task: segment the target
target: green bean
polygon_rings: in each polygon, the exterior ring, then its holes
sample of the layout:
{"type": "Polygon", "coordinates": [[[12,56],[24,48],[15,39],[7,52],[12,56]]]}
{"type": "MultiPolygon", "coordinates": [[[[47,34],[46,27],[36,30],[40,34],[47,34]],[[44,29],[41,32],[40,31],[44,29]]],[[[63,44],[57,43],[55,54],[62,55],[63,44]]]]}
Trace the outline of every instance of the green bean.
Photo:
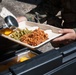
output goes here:
{"type": "Polygon", "coordinates": [[[22,30],[18,28],[18,29],[13,32],[10,36],[10,37],[15,39],[18,40],[19,40],[21,36],[31,33],[32,31],[27,29],[27,28],[22,30]]]}

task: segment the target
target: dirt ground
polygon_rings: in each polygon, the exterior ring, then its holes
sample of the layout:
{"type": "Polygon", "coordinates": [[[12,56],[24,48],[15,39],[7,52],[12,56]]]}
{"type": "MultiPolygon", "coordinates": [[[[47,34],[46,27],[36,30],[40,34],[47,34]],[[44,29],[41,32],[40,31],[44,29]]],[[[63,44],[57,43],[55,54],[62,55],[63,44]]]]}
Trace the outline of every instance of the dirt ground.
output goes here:
{"type": "MultiPolygon", "coordinates": [[[[39,0],[36,0],[36,2],[32,2],[31,4],[30,1],[32,1],[32,0],[29,0],[29,3],[28,0],[26,0],[27,2],[25,2],[25,0],[2,0],[2,2],[0,3],[0,11],[1,11],[2,7],[8,8],[7,9],[14,14],[15,16],[18,17],[18,16],[26,16],[26,13],[27,13],[37,7],[37,5],[40,1],[39,0]],[[38,2],[37,2],[38,1],[38,2]]],[[[47,44],[39,48],[40,51],[42,51],[42,52],[46,52],[46,51],[50,50],[53,48],[50,43],[45,44],[47,44]]],[[[4,20],[0,17],[0,23],[1,25],[4,23],[4,20]]]]}

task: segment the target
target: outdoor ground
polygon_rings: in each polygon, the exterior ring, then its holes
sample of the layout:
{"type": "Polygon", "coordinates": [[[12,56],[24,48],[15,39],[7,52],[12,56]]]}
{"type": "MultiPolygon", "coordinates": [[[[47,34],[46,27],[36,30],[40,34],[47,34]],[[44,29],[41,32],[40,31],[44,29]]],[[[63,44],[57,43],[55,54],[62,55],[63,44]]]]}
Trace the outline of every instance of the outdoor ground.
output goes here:
{"type": "MultiPolygon", "coordinates": [[[[3,6],[4,7],[7,8],[10,12],[12,12],[17,18],[18,16],[26,16],[27,17],[27,15],[26,15],[30,11],[37,7],[37,5],[40,1],[39,0],[35,0],[36,2],[28,3],[33,0],[29,0],[29,2],[25,2],[25,0],[2,0],[2,2],[0,3],[0,12],[3,6]],[[35,3],[37,3],[35,4],[35,3]],[[38,2],[37,1],[38,1],[38,2]]],[[[48,43],[47,44],[39,48],[39,50],[41,50],[42,52],[45,52],[52,49],[53,47],[52,48],[50,43],[48,43]]],[[[0,17],[0,24],[2,25],[2,24],[4,24],[4,20],[0,17]]],[[[28,0],[26,0],[26,1],[28,1],[28,0]]]]}

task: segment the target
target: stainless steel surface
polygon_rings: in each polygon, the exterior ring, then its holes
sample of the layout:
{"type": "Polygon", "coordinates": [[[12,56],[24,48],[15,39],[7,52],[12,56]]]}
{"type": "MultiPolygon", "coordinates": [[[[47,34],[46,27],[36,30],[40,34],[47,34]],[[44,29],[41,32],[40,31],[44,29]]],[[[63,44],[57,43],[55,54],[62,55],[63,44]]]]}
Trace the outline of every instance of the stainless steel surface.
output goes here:
{"type": "Polygon", "coordinates": [[[8,29],[9,28],[13,28],[18,27],[18,23],[16,19],[12,16],[7,16],[8,17],[4,17],[6,18],[4,19],[6,24],[7,24],[8,29]]]}
{"type": "Polygon", "coordinates": [[[33,58],[34,57],[38,55],[38,54],[33,52],[29,50],[22,52],[18,54],[15,54],[17,55],[13,57],[6,60],[2,62],[0,62],[0,72],[7,70],[8,68],[12,66],[22,62],[25,61],[26,61],[33,58]]]}

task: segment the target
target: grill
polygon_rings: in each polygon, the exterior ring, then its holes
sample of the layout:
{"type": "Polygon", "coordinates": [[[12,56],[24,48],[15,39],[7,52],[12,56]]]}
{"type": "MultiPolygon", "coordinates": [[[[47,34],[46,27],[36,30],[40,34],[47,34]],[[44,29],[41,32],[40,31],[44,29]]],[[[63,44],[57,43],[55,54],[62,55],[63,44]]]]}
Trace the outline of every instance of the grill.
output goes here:
{"type": "Polygon", "coordinates": [[[73,75],[71,74],[76,75],[76,70],[75,72],[76,68],[76,42],[74,42],[68,45],[56,50],[55,49],[47,51],[48,52],[43,53],[38,50],[32,50],[23,46],[13,42],[4,38],[0,36],[0,42],[1,40],[0,45],[0,75],[73,75]]]}

